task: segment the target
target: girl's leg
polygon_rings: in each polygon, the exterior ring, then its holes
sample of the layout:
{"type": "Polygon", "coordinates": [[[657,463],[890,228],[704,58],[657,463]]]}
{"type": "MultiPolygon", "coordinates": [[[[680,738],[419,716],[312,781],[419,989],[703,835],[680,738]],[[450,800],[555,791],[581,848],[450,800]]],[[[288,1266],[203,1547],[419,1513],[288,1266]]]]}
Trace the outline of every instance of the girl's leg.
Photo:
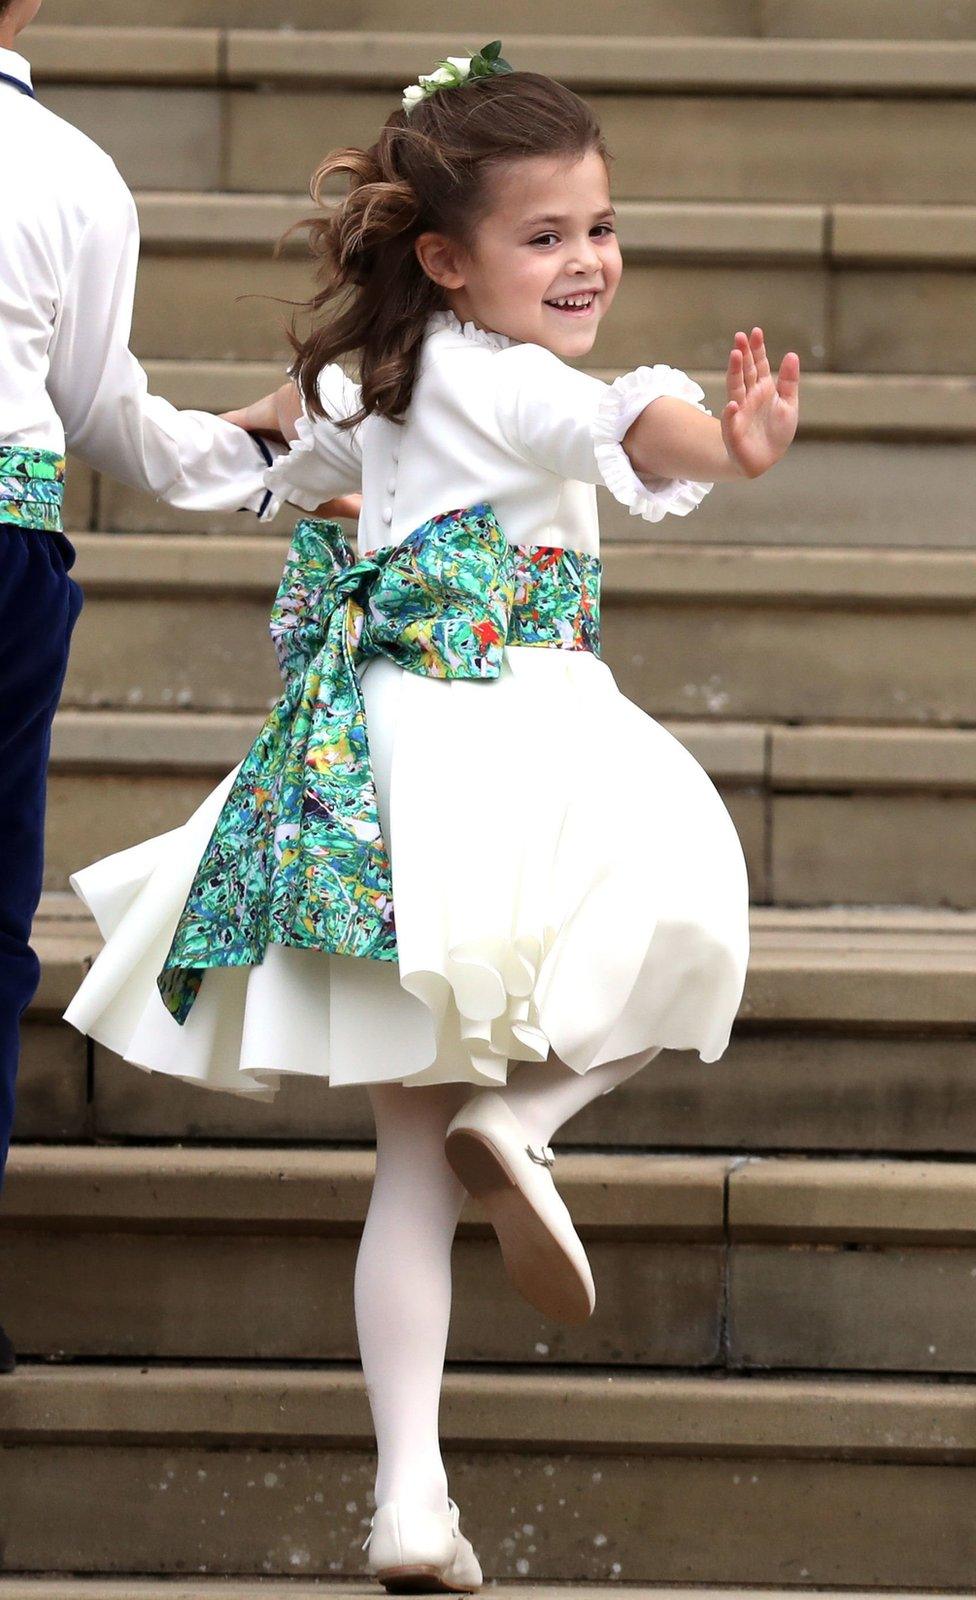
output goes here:
{"type": "Polygon", "coordinates": [[[661,1052],[657,1047],[599,1066],[580,1074],[567,1066],[552,1053],[545,1063],[521,1062],[509,1075],[506,1086],[499,1092],[527,1131],[532,1142],[546,1144],[563,1124],[597,1097],[608,1092],[633,1075],[661,1052]]]}
{"type": "Polygon", "coordinates": [[[440,1451],[438,1427],[439,1401],[451,1307],[451,1249],[465,1192],[444,1158],[444,1137],[448,1123],[472,1090],[465,1084],[411,1087],[391,1084],[369,1086],[376,1124],[376,1174],[355,1272],[355,1310],[361,1360],[376,1433],[378,1462],[375,1492],[377,1506],[396,1499],[436,1511],[447,1511],[447,1479],[440,1451]]]}

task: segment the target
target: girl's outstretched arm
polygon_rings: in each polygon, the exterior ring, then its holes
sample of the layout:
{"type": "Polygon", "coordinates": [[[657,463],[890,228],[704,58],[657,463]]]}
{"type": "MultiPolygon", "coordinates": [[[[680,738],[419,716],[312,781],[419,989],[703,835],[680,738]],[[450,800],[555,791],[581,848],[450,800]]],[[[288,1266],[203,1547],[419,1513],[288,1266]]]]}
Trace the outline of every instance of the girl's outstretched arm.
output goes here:
{"type": "Polygon", "coordinates": [[[784,356],[777,378],[772,377],[761,328],[754,327],[750,336],[737,331],[726,372],[727,402],[718,420],[672,396],[660,396],[642,410],[621,440],[638,477],[678,477],[714,481],[759,477],[781,458],[795,435],[798,418],[799,357],[792,351],[784,356]]]}

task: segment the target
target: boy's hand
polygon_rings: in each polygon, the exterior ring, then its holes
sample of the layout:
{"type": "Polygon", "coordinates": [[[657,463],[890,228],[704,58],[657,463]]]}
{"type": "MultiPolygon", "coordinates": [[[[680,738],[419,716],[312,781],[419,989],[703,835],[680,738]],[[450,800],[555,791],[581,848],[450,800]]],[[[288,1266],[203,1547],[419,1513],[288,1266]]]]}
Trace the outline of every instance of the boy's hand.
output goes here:
{"type": "Polygon", "coordinates": [[[722,435],[728,454],[747,478],[757,478],[784,455],[796,432],[798,417],[799,356],[791,351],[784,356],[777,379],[772,378],[761,328],[753,327],[750,337],[737,331],[726,374],[728,402],[721,413],[722,435]]]}
{"type": "Polygon", "coordinates": [[[260,433],[283,443],[289,442],[297,437],[296,419],[303,413],[297,386],[290,380],[277,390],[242,408],[222,414],[223,419],[247,431],[260,433]]]}

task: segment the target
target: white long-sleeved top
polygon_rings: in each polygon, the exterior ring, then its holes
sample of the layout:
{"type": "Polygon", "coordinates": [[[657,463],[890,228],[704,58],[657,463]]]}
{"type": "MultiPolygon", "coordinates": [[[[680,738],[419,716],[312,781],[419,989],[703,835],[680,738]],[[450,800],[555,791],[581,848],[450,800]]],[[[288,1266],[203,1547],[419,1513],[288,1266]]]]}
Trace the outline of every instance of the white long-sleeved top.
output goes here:
{"type": "Polygon", "coordinates": [[[318,385],[327,418],[299,418],[298,437],[264,474],[274,498],[267,512],[272,515],[284,499],[310,512],[322,501],[361,489],[363,502],[358,529],[359,555],[396,543],[433,516],[484,501],[490,502],[510,543],[560,546],[597,555],[600,549],[596,486],[602,484],[633,514],[655,523],[668,514],[687,515],[714,485],[686,479],[639,478],[620,442],[637,415],[658,396],[675,396],[708,413],[702,388],[682,371],[664,364],[641,366],[609,383],[567,365],[548,349],[460,320],[448,309],[429,317],[412,398],[402,425],[373,413],[352,429],[339,429],[335,422],[359,411],[360,387],[335,363],[323,368],[318,385]]]}
{"type": "Polygon", "coordinates": [[[0,48],[0,144],[10,185],[0,228],[0,443],[63,452],[66,446],[96,468],[184,509],[260,509],[268,503],[261,474],[278,451],[208,412],[177,409],[161,397],[148,394],[147,376],[129,348],[139,244],[138,220],[134,200],[111,158],[86,136],[32,98],[30,64],[17,53],[0,48]]]}

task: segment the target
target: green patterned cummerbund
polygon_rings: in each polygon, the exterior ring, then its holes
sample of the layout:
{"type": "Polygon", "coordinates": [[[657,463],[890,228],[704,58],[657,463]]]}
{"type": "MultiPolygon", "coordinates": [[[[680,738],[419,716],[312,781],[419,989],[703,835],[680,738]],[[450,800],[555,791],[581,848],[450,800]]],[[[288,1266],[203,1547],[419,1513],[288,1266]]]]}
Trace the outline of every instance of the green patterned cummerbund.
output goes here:
{"type": "Polygon", "coordinates": [[[65,458],[51,451],[0,444],[0,524],[34,530],[54,532],[62,532],[62,506],[64,490],[65,458]]]}
{"type": "Polygon", "coordinates": [[[179,1022],[185,1022],[207,967],[259,965],[269,943],[388,961],[397,960],[390,859],[380,828],[358,665],[382,654],[409,671],[439,679],[498,679],[506,644],[600,653],[600,558],[562,547],[509,544],[487,502],[432,517],[401,541],[356,560],[338,523],[307,519],[297,524],[270,624],[285,688],[238,772],[202,858],[157,983],[164,1002],[179,1022]]]}

